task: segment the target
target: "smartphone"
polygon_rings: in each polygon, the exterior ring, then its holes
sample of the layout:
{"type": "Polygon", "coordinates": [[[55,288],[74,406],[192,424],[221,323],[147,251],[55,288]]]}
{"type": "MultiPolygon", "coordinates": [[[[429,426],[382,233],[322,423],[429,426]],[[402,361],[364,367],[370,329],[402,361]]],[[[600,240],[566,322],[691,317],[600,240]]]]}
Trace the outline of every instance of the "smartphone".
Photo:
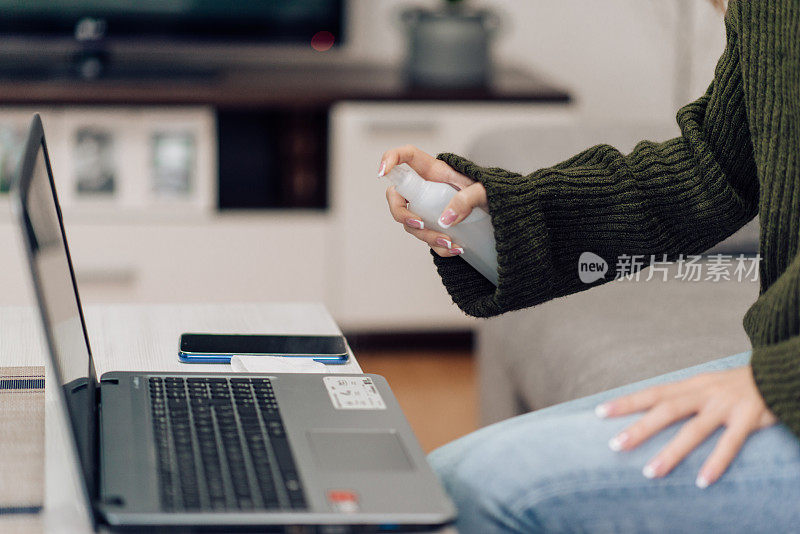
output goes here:
{"type": "Polygon", "coordinates": [[[348,359],[348,351],[344,336],[266,335],[222,334],[185,333],[180,337],[179,360],[185,363],[229,363],[233,355],[262,355],[312,358],[316,361],[328,364],[344,364],[348,359]]]}

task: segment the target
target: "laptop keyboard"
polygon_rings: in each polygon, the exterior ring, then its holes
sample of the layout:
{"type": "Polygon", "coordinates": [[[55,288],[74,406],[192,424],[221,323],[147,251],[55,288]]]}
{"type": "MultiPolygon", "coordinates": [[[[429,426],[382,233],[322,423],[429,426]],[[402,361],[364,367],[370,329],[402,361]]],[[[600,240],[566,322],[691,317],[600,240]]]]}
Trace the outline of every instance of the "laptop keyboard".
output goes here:
{"type": "Polygon", "coordinates": [[[185,511],[220,510],[302,509],[307,506],[271,384],[268,378],[150,377],[149,384],[162,507],[166,510],[185,511]]]}

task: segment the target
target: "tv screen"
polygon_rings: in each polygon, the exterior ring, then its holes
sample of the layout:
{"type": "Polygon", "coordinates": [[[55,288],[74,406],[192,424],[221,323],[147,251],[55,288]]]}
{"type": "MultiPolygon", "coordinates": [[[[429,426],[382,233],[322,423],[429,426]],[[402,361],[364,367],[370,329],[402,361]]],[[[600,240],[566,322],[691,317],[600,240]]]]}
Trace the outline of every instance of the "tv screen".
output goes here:
{"type": "Polygon", "coordinates": [[[88,30],[94,32],[93,38],[143,38],[194,41],[255,42],[308,44],[317,32],[330,32],[334,37],[334,43],[338,44],[342,41],[343,17],[343,0],[8,0],[0,0],[0,34],[42,37],[87,37],[80,33],[88,30]]]}

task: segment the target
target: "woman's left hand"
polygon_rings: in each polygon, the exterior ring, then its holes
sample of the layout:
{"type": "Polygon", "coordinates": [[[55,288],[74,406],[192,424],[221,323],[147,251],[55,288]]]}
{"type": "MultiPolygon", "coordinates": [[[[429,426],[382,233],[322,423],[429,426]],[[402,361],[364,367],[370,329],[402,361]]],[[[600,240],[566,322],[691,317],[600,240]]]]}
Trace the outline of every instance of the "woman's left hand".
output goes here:
{"type": "Polygon", "coordinates": [[[652,387],[599,405],[595,410],[599,417],[621,416],[641,411],[648,411],[641,419],[610,440],[609,445],[613,451],[631,450],[675,422],[691,416],[676,435],[642,470],[646,478],[664,477],[721,425],[726,427],[711,454],[705,462],[696,479],[697,487],[704,488],[718,480],[738,453],[748,436],[755,431],[775,424],[778,420],[767,407],[756,386],[750,365],[741,368],[702,374],[674,383],[652,387]]]}

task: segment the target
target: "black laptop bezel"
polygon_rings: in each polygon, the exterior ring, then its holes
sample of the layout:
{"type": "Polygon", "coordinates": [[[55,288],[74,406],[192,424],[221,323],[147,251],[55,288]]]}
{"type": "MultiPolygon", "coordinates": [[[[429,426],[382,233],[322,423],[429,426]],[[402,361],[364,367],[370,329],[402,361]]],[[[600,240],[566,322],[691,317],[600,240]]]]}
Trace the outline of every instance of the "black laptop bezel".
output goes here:
{"type": "Polygon", "coordinates": [[[68,405],[74,402],[63,384],[57,384],[67,422],[71,427],[69,431],[72,451],[78,461],[83,497],[93,525],[97,526],[98,520],[93,504],[99,492],[98,467],[98,448],[97,407],[96,396],[98,388],[96,372],[71,256],[66,237],[61,209],[59,204],[41,118],[37,112],[32,118],[24,148],[19,164],[16,180],[11,189],[12,209],[18,219],[30,270],[49,355],[59,380],[61,376],[58,360],[55,356],[57,350],[51,323],[45,311],[46,303],[42,288],[41,278],[36,266],[35,257],[37,245],[28,209],[28,198],[38,155],[42,152],[55,205],[60,232],[66,255],[80,320],[89,359],[88,363],[86,388],[80,395],[85,398],[88,394],[85,404],[87,412],[85,419],[88,423],[86,440],[87,458],[82,457],[81,446],[68,405]]]}

